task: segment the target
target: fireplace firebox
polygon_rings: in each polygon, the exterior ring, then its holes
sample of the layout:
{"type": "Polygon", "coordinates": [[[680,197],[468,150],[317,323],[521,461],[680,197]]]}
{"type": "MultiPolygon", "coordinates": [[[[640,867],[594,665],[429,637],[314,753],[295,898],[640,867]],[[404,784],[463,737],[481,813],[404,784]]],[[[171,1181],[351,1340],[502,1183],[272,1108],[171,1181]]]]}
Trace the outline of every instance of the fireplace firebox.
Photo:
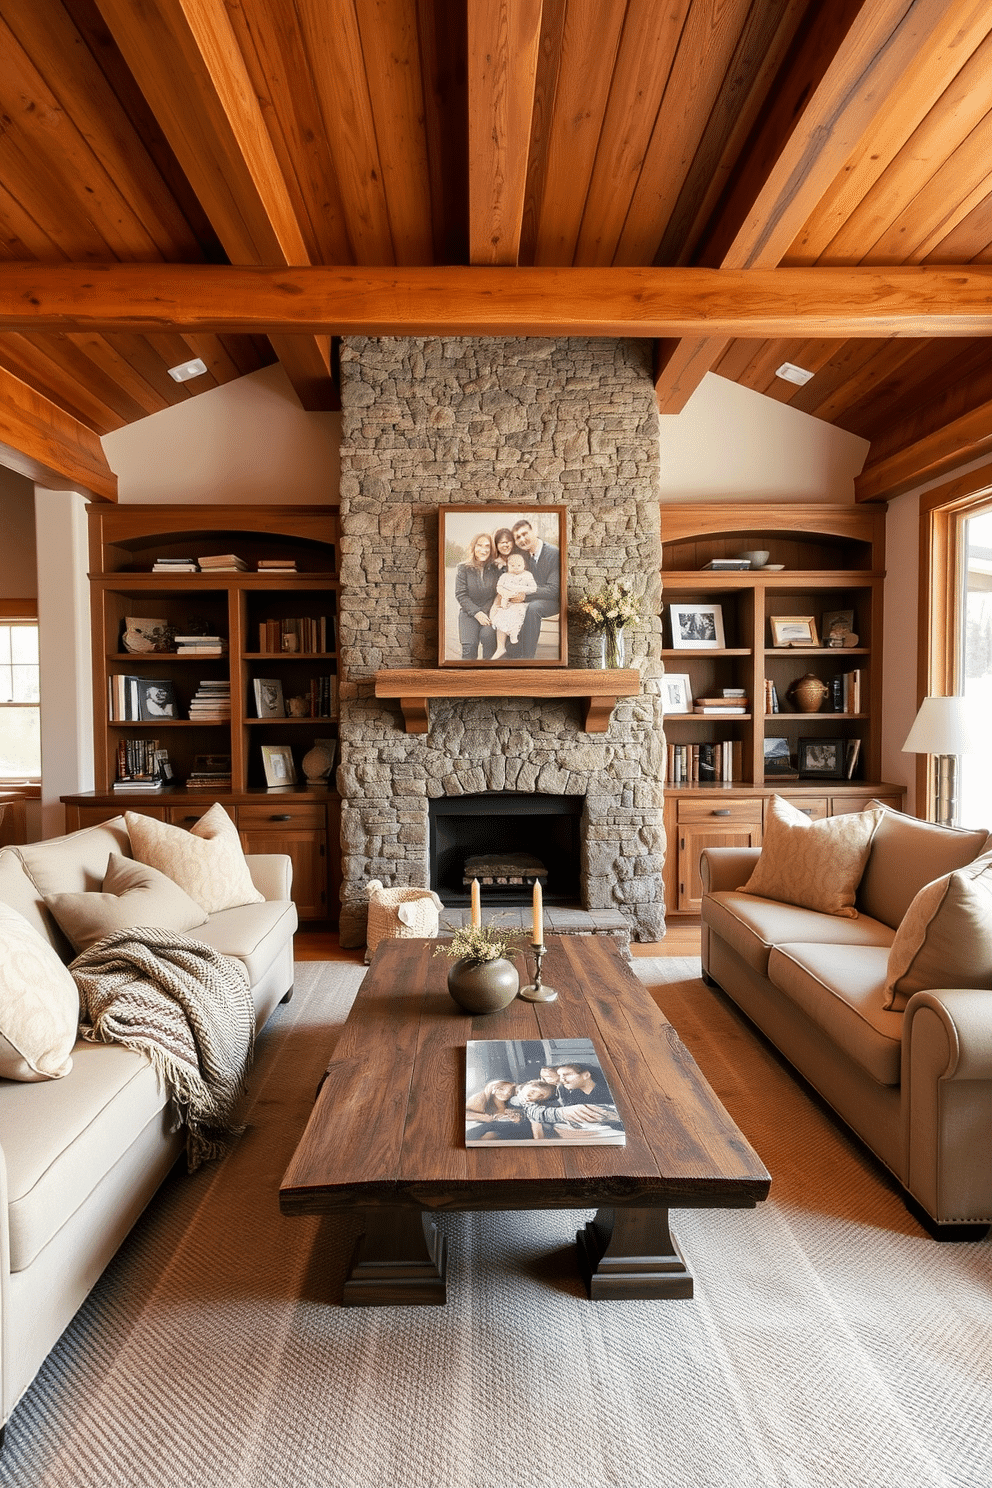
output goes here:
{"type": "MultiPolygon", "coordinates": [[[[463,907],[470,902],[470,888],[463,882],[465,859],[481,854],[528,854],[539,859],[548,872],[544,885],[544,903],[553,906],[581,907],[580,870],[583,797],[502,792],[433,799],[429,803],[430,884],[448,908],[463,907]]],[[[513,908],[531,903],[531,885],[495,882],[484,889],[485,904],[513,908]]]]}

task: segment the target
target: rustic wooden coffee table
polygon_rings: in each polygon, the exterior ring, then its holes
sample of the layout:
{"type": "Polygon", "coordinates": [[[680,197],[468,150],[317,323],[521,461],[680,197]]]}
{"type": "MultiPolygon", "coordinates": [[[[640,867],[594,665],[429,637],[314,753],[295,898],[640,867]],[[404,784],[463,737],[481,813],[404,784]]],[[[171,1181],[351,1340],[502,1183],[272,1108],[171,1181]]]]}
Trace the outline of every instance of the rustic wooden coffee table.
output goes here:
{"type": "Polygon", "coordinates": [[[497,1014],[473,1018],[458,1009],[446,992],[447,958],[434,958],[435,941],[400,939],[381,942],[334,1051],[313,1111],[281,1186],[280,1205],[285,1214],[319,1214],[361,1208],[365,1223],[344,1288],[344,1305],[445,1303],[445,1243],[431,1216],[448,1211],[599,1208],[577,1237],[580,1262],[592,1300],[689,1297],[694,1283],[669,1230],[668,1208],[750,1208],[767,1195],[771,1179],[754,1151],[721,1105],[676,1033],[607,936],[549,937],[543,979],[560,994],[554,1003],[515,1002],[497,1014]],[[534,1039],[591,1037],[627,1128],[627,1146],[585,1146],[549,1141],[520,1148],[466,1149],[464,1137],[465,1046],[467,1039],[534,1039]]]}

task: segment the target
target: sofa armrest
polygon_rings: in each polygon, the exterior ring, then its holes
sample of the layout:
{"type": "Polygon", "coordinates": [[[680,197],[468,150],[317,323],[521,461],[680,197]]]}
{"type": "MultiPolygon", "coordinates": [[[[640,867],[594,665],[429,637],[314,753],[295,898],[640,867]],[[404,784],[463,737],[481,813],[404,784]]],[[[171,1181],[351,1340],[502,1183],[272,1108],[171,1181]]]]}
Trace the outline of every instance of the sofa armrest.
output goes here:
{"type": "Polygon", "coordinates": [[[267,901],[290,900],[292,896],[292,859],[286,854],[246,854],[246,860],[253,883],[267,901]]]}
{"type": "Polygon", "coordinates": [[[700,855],[700,875],[704,893],[739,889],[749,879],[760,856],[761,848],[704,848],[700,855]]]}
{"type": "Polygon", "coordinates": [[[992,1220],[992,1168],[987,1159],[992,1146],[992,993],[968,988],[922,991],[911,997],[904,1013],[902,1069],[906,1186],[927,1211],[941,1223],[978,1223],[992,1220]]]}

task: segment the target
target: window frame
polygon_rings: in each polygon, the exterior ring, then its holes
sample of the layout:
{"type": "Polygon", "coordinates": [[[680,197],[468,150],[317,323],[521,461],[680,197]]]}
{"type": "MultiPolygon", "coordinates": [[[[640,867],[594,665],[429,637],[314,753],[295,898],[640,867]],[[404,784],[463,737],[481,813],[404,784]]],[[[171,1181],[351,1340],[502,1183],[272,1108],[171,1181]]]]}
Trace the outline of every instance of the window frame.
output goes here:
{"type": "MultiPolygon", "coordinates": [[[[0,624],[12,624],[20,622],[38,625],[38,607],[36,598],[0,598],[0,624]]],[[[9,795],[11,790],[15,790],[19,796],[30,797],[40,796],[41,772],[36,776],[17,778],[0,776],[0,795],[9,795]]],[[[19,704],[16,706],[37,706],[40,717],[41,705],[40,699],[38,704],[19,704]]]]}

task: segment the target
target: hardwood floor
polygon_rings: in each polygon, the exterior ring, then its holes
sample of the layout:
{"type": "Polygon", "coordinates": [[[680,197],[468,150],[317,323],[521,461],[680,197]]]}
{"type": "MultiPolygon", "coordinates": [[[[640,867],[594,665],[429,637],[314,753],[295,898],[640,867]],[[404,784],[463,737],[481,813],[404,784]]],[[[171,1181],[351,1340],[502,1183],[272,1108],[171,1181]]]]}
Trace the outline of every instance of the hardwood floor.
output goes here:
{"type": "MultiPolygon", "coordinates": [[[[295,939],[295,957],[301,961],[345,961],[361,965],[364,959],[364,948],[349,950],[340,948],[337,932],[307,926],[297,932],[295,939]]],[[[659,956],[698,956],[700,945],[700,927],[696,925],[669,927],[664,940],[653,943],[632,943],[631,952],[634,957],[659,956]]]]}

